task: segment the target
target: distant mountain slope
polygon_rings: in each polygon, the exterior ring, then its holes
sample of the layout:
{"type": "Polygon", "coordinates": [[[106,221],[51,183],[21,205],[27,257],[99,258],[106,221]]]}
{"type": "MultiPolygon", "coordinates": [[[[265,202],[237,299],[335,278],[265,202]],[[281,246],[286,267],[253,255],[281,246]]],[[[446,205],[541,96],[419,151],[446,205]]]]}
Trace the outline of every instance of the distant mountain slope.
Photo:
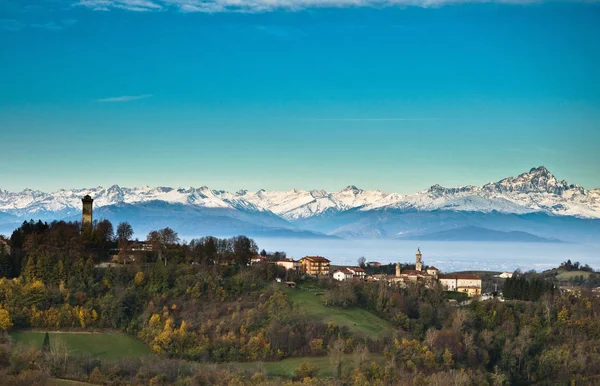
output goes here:
{"type": "MultiPolygon", "coordinates": [[[[95,211],[95,217],[108,219],[115,224],[122,221],[128,221],[132,226],[138,237],[144,237],[149,231],[166,227],[170,227],[174,229],[182,236],[190,238],[209,235],[227,237],[241,234],[254,237],[276,237],[309,238],[334,237],[306,230],[298,229],[286,221],[269,212],[243,212],[238,210],[225,208],[208,208],[185,205],[178,203],[168,203],[160,201],[150,201],[136,204],[120,204],[101,207],[95,211]]],[[[73,216],[73,221],[79,218],[73,216]]]]}
{"type": "Polygon", "coordinates": [[[424,235],[412,237],[411,239],[418,240],[443,241],[482,241],[505,242],[560,242],[559,240],[549,239],[536,236],[529,233],[518,231],[514,231],[506,232],[476,227],[471,226],[435,232],[424,235]]]}
{"type": "Polygon", "coordinates": [[[139,223],[143,229],[161,223],[176,224],[187,231],[218,234],[235,234],[239,232],[271,232],[300,234],[304,231],[324,233],[341,237],[361,237],[396,238],[411,235],[417,236],[449,229],[472,226],[505,232],[519,231],[545,238],[588,240],[597,236],[597,224],[600,220],[600,189],[590,190],[557,179],[542,165],[519,175],[481,186],[470,186],[447,188],[437,185],[411,195],[363,190],[351,185],[337,193],[320,190],[261,191],[251,192],[243,190],[233,193],[206,187],[192,188],[149,187],[133,188],[118,187],[62,190],[48,193],[27,189],[17,193],[0,190],[0,230],[29,218],[48,220],[78,218],[81,210],[81,197],[89,193],[94,199],[95,217],[111,215],[115,218],[139,223]]]}
{"type": "Polygon", "coordinates": [[[402,210],[386,208],[365,212],[358,209],[342,212],[325,214],[291,222],[299,228],[338,236],[342,238],[364,238],[409,239],[436,232],[471,226],[506,232],[515,231],[525,232],[542,238],[555,239],[571,242],[587,242],[594,243],[600,239],[600,219],[583,219],[574,217],[549,215],[545,213],[511,214],[496,212],[483,213],[477,212],[438,210],[430,211],[402,210]]]}

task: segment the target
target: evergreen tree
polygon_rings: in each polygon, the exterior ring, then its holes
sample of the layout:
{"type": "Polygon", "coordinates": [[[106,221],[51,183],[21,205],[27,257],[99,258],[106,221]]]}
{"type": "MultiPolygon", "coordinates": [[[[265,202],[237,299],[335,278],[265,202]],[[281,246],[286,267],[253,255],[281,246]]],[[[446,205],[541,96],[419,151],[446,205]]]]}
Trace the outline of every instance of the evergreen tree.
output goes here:
{"type": "Polygon", "coordinates": [[[50,350],[50,340],[48,332],[45,333],[43,344],[42,347],[42,352],[49,352],[50,350]]]}

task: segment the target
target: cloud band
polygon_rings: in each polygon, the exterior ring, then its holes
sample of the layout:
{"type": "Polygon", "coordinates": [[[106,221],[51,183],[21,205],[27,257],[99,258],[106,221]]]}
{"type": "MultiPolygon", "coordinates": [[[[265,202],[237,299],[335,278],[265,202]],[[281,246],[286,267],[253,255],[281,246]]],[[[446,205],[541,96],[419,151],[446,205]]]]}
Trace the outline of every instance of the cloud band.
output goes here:
{"type": "MultiPolygon", "coordinates": [[[[540,3],[548,0],[78,0],[75,5],[82,6],[96,10],[103,11],[114,9],[124,9],[139,12],[166,10],[176,10],[187,13],[196,12],[208,13],[231,12],[265,12],[279,10],[299,10],[311,8],[336,8],[359,7],[382,7],[399,6],[436,7],[445,5],[471,3],[498,3],[519,4],[540,3]]],[[[596,2],[596,0],[566,0],[573,2],[596,2]]]]}

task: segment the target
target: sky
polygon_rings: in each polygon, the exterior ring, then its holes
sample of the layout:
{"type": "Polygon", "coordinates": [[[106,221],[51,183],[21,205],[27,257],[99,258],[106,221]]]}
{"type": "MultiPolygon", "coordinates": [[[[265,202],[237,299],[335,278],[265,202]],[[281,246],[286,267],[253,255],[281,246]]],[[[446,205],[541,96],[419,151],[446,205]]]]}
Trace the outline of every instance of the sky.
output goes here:
{"type": "Polygon", "coordinates": [[[16,191],[26,188],[45,190],[102,186],[204,186],[227,190],[341,189],[348,186],[411,194],[437,183],[444,186],[479,185],[544,165],[559,178],[592,189],[600,186],[600,1],[560,1],[332,0],[5,0],[0,1],[0,189],[16,191]]]}

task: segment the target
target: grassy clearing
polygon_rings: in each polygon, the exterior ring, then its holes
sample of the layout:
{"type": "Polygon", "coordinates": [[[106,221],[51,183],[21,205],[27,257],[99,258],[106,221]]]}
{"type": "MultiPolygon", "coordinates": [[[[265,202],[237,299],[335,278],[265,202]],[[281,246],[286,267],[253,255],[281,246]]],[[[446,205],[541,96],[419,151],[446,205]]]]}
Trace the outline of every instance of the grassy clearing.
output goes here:
{"type": "MultiPolygon", "coordinates": [[[[277,362],[258,362],[236,363],[212,364],[201,365],[202,367],[216,369],[223,368],[227,368],[254,373],[254,372],[263,371],[270,377],[292,377],[295,369],[302,363],[307,363],[319,370],[319,375],[324,376],[331,376],[335,375],[335,370],[330,362],[328,357],[300,357],[298,358],[287,358],[277,362]]],[[[352,354],[344,354],[342,361],[342,372],[354,368],[354,359],[352,354]]],[[[370,354],[368,361],[384,364],[384,356],[377,354],[370,354]]]]}
{"type": "MultiPolygon", "coordinates": [[[[49,332],[51,344],[64,343],[69,350],[77,354],[88,354],[103,359],[119,359],[127,357],[139,357],[151,355],[149,348],[143,343],[128,335],[116,333],[55,333],[49,332]]],[[[27,345],[32,345],[41,349],[43,342],[45,333],[41,332],[31,332],[23,331],[21,332],[13,332],[9,334],[15,342],[27,345]]]]}
{"type": "Polygon", "coordinates": [[[70,380],[62,379],[55,378],[50,380],[50,384],[53,386],[84,386],[93,385],[93,384],[82,382],[70,380]]]}
{"type": "Polygon", "coordinates": [[[596,273],[592,273],[587,271],[564,271],[560,273],[555,277],[560,281],[568,281],[568,280],[576,277],[583,276],[584,280],[588,280],[589,279],[591,275],[596,275],[596,273]]]}
{"type": "Polygon", "coordinates": [[[322,299],[322,295],[300,288],[285,288],[284,290],[289,299],[303,312],[315,320],[325,323],[334,323],[341,326],[347,326],[352,331],[356,333],[366,335],[372,338],[382,338],[391,335],[394,330],[394,326],[389,322],[382,319],[370,312],[359,308],[351,308],[345,309],[338,307],[334,307],[326,306],[322,299]]]}

